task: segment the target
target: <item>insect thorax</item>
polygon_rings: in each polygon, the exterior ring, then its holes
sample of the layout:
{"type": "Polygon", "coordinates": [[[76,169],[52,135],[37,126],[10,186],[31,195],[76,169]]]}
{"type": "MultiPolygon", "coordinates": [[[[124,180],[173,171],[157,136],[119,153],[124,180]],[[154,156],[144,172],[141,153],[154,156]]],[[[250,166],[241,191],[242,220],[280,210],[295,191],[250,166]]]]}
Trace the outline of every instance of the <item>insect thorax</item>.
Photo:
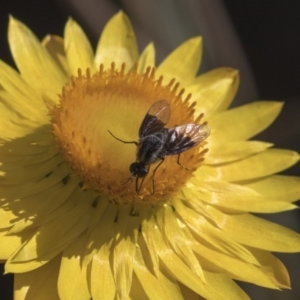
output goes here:
{"type": "Polygon", "coordinates": [[[145,165],[149,165],[154,163],[165,156],[165,151],[164,151],[166,139],[167,139],[167,130],[164,129],[162,130],[146,136],[140,139],[139,144],[139,146],[137,152],[137,158],[139,161],[144,163],[145,165]]]}

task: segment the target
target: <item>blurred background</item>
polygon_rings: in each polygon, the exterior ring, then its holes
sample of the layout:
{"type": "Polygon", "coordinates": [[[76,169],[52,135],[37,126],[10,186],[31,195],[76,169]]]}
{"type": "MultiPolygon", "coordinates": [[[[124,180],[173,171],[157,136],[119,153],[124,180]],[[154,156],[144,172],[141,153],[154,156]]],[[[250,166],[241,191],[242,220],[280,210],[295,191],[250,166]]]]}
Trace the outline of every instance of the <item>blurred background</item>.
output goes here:
{"type": "MultiPolygon", "coordinates": [[[[62,36],[67,17],[71,16],[82,26],[95,48],[100,33],[108,19],[121,9],[130,17],[137,35],[140,51],[152,40],[157,48],[157,64],[173,49],[188,38],[198,35],[204,36],[204,54],[201,72],[217,67],[227,66],[240,69],[241,85],[234,106],[241,105],[259,99],[284,101],[285,105],[282,113],[271,127],[256,138],[274,143],[276,147],[294,149],[300,153],[300,0],[291,0],[285,3],[279,0],[251,1],[229,0],[87,0],[45,0],[41,1],[31,0],[5,0],[1,2],[0,19],[0,59],[14,66],[7,42],[7,27],[9,13],[25,23],[40,39],[49,33],[62,36]]],[[[285,264],[290,272],[293,291],[280,292],[267,290],[246,284],[241,284],[252,299],[292,300],[300,299],[300,254],[284,255],[277,255],[285,264]]],[[[266,217],[300,232],[300,215],[298,211],[266,216],[266,217]]],[[[12,299],[13,275],[4,275],[0,283],[0,298],[4,300],[12,299]]],[[[292,175],[300,175],[300,164],[285,172],[292,175]]]]}

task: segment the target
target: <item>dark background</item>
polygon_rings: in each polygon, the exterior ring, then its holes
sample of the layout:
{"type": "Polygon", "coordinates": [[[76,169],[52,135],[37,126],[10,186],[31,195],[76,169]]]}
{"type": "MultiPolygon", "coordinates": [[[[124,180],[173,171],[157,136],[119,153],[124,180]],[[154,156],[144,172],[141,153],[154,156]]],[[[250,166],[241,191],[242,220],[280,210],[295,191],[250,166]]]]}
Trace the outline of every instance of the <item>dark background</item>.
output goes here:
{"type": "MultiPolygon", "coordinates": [[[[297,98],[300,94],[300,13],[300,2],[296,0],[287,1],[284,6],[282,1],[263,1],[255,0],[249,1],[229,0],[224,2],[228,13],[242,43],[254,74],[261,98],[266,99],[292,99],[297,98]]],[[[62,2],[50,0],[37,1],[35,0],[10,0],[1,2],[0,19],[0,58],[10,64],[14,64],[9,51],[7,40],[7,32],[8,16],[10,14],[22,21],[40,38],[44,37],[48,33],[63,35],[63,29],[68,17],[72,16],[80,22],[91,39],[94,47],[96,43],[96,35],[88,28],[84,27],[85,20],[79,20],[82,18],[75,9],[62,2]]]]}
{"type": "MultiPolygon", "coordinates": [[[[271,128],[261,135],[262,138],[275,143],[277,147],[293,149],[300,152],[300,144],[299,140],[300,128],[299,122],[300,112],[300,1],[295,0],[285,1],[266,1],[255,0],[249,1],[230,0],[224,1],[226,9],[241,42],[253,72],[260,99],[284,100],[286,104],[283,112],[271,128]]],[[[95,33],[88,27],[88,23],[76,9],[63,1],[47,0],[40,1],[32,0],[10,0],[1,2],[0,17],[0,59],[14,66],[7,42],[7,33],[8,15],[11,14],[26,24],[40,39],[48,33],[63,35],[63,28],[68,17],[72,16],[81,24],[95,47],[97,41],[95,33]]],[[[13,291],[12,275],[5,275],[0,283],[0,299],[12,299],[12,289],[13,291]]],[[[280,222],[290,227],[298,227],[290,224],[298,221],[299,213],[295,212],[292,216],[284,213],[280,222]]],[[[262,289],[258,289],[260,297],[251,288],[246,290],[253,299],[268,299],[260,293],[262,289]]],[[[294,261],[288,261],[283,254],[280,258],[287,264],[288,269],[295,268],[294,261]]],[[[287,173],[300,175],[299,165],[290,169],[287,173]]],[[[279,299],[296,299],[288,292],[284,292],[286,296],[279,299]]],[[[298,281],[300,274],[291,274],[291,277],[297,276],[294,281],[294,285],[299,285],[298,281]]],[[[122,1],[111,1],[116,8],[122,1]]],[[[111,16],[107,15],[102,24],[111,16]]],[[[271,295],[269,299],[275,299],[271,295]]]]}

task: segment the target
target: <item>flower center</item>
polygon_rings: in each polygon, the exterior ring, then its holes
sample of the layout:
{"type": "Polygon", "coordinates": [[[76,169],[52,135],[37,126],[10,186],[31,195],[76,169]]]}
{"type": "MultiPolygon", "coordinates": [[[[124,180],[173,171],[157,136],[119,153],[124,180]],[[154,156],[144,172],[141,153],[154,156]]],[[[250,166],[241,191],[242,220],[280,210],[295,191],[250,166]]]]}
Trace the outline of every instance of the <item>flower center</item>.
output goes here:
{"type": "Polygon", "coordinates": [[[170,104],[171,116],[166,128],[172,128],[179,125],[191,123],[199,123],[202,116],[194,119],[194,104],[189,102],[190,95],[182,100],[183,90],[178,91],[179,86],[174,80],[163,86],[163,78],[155,79],[155,70],[150,68],[143,74],[138,73],[136,66],[126,74],[124,65],[118,71],[113,64],[110,69],[104,71],[103,66],[93,76],[88,69],[85,75],[79,69],[77,77],[72,77],[71,83],[64,86],[60,99],[60,104],[52,109],[52,128],[57,144],[65,159],[73,170],[81,179],[85,187],[91,188],[103,195],[107,195],[112,202],[118,204],[155,204],[167,201],[170,195],[178,191],[192,175],[193,171],[200,165],[206,150],[202,148],[205,142],[182,153],[178,165],[178,155],[166,156],[166,158],[145,166],[148,172],[140,178],[135,177],[132,167],[145,167],[139,164],[141,159],[137,156],[137,147],[135,143],[125,143],[121,141],[134,141],[139,144],[138,132],[140,125],[151,106],[156,102],[163,99],[170,104]]]}

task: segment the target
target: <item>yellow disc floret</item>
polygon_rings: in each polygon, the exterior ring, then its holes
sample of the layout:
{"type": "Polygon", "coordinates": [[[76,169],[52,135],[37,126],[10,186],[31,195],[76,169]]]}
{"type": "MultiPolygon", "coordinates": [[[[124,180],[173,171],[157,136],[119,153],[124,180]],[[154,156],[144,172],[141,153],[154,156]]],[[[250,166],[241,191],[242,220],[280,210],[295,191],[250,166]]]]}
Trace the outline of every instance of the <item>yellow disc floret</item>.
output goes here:
{"type": "Polygon", "coordinates": [[[150,170],[143,183],[141,190],[137,193],[135,185],[131,182],[124,183],[130,176],[129,167],[132,162],[136,161],[136,146],[122,143],[114,138],[109,131],[124,141],[138,141],[138,133],[139,127],[150,106],[158,100],[165,99],[170,105],[172,114],[167,126],[168,128],[187,123],[198,123],[202,117],[194,118],[194,104],[189,102],[190,95],[183,99],[184,90],[179,90],[179,84],[173,80],[167,84],[163,85],[163,78],[155,79],[155,69],[149,67],[144,74],[139,74],[136,67],[125,74],[125,65],[118,71],[113,64],[110,69],[104,71],[103,66],[93,76],[88,69],[85,75],[79,69],[77,77],[73,77],[71,83],[64,86],[60,99],[60,104],[52,109],[52,129],[58,145],[63,155],[75,173],[79,175],[85,187],[93,188],[101,194],[108,195],[112,202],[119,204],[152,204],[165,201],[170,193],[177,192],[201,163],[205,150],[200,151],[198,146],[182,154],[180,158],[181,166],[177,162],[177,156],[169,156],[155,173],[155,191],[152,191],[153,174],[150,170]]]}

